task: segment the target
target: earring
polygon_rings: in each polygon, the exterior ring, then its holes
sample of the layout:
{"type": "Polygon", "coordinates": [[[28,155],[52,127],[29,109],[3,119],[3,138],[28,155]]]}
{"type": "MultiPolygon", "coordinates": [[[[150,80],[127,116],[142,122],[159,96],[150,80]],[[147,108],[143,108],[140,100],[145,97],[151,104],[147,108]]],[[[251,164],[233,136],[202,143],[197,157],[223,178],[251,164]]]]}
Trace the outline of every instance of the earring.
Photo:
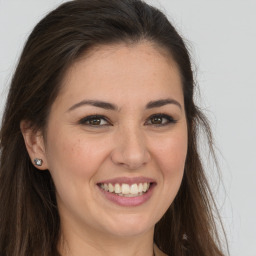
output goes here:
{"type": "Polygon", "coordinates": [[[35,165],[38,166],[42,166],[42,161],[43,163],[42,159],[36,158],[34,160],[35,165]]]}

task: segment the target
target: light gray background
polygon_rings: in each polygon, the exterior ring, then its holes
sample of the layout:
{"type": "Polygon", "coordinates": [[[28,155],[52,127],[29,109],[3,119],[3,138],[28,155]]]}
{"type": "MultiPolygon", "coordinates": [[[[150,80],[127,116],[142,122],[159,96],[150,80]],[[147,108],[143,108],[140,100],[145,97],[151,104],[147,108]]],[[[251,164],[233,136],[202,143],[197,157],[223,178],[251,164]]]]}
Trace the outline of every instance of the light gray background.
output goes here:
{"type": "MultiPolygon", "coordinates": [[[[256,145],[256,49],[256,0],[250,0],[172,0],[153,0],[149,2],[163,10],[188,42],[201,91],[200,105],[204,108],[211,122],[219,151],[220,165],[224,186],[220,185],[213,179],[212,183],[216,196],[228,237],[232,256],[256,256],[256,145]]],[[[25,40],[36,23],[49,11],[63,1],[57,0],[0,0],[0,115],[2,111],[11,77],[25,40]]]]}

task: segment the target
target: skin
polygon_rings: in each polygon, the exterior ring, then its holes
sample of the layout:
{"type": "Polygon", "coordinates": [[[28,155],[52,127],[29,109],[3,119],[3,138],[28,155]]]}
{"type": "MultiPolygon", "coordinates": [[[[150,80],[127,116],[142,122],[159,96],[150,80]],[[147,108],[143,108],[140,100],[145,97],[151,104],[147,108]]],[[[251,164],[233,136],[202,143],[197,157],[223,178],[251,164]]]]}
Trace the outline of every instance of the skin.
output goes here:
{"type": "MultiPolygon", "coordinates": [[[[40,134],[25,130],[25,123],[21,125],[28,151],[32,160],[36,157],[43,159],[43,164],[39,169],[49,169],[56,187],[57,202],[61,220],[62,238],[59,245],[59,249],[62,255],[100,255],[146,256],[152,255],[154,226],[163,215],[174,199],[180,186],[183,174],[187,150],[187,128],[181,80],[177,66],[170,55],[148,42],[141,42],[133,45],[127,45],[123,44],[99,47],[73,64],[64,78],[62,89],[52,106],[46,130],[48,135],[44,139],[40,134]],[[101,181],[119,177],[137,177],[142,176],[154,179],[156,183],[152,195],[148,201],[138,206],[124,207],[107,200],[96,184],[101,181]],[[86,104],[75,105],[85,100],[96,100],[110,103],[116,106],[116,110],[107,109],[86,104]],[[147,109],[146,105],[150,102],[169,98],[177,102],[147,109]],[[94,114],[103,115],[106,119],[94,120],[95,125],[91,125],[93,121],[81,123],[81,119],[94,114]],[[163,113],[173,118],[176,122],[170,122],[165,118],[157,117],[161,124],[155,124],[152,115],[163,113]]],[[[158,249],[155,255],[163,255],[158,249]]]]}

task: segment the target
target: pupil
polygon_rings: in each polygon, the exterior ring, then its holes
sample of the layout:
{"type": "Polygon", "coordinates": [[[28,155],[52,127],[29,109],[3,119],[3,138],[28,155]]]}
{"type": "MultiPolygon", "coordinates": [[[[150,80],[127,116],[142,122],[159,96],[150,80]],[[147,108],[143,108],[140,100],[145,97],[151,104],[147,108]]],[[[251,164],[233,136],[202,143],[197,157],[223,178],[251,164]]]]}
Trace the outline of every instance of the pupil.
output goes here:
{"type": "Polygon", "coordinates": [[[152,119],[152,123],[155,124],[161,124],[162,122],[162,118],[160,117],[155,117],[152,119]]]}
{"type": "Polygon", "coordinates": [[[90,121],[90,124],[93,125],[99,125],[100,123],[100,119],[94,119],[90,121]]]}

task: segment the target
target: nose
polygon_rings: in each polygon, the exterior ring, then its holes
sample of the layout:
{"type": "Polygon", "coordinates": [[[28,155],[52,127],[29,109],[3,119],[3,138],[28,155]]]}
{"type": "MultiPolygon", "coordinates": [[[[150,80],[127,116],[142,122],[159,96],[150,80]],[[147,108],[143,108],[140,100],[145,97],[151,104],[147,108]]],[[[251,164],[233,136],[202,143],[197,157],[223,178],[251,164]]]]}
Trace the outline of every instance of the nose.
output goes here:
{"type": "Polygon", "coordinates": [[[125,129],[120,129],[117,133],[114,139],[114,144],[115,146],[112,152],[111,157],[112,160],[115,164],[120,165],[130,170],[134,170],[139,168],[147,164],[150,160],[150,153],[147,147],[145,137],[142,131],[138,128],[127,128],[125,129]]]}

